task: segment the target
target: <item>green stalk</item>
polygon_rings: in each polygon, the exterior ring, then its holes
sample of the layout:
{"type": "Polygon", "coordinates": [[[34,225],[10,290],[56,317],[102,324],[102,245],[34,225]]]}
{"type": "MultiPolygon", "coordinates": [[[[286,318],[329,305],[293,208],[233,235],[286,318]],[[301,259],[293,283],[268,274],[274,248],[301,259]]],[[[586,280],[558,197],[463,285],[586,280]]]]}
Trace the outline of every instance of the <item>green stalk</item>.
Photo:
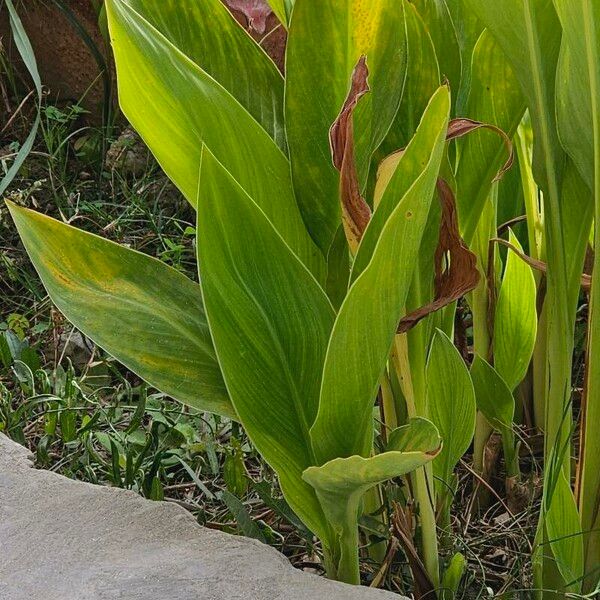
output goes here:
{"type": "MultiPolygon", "coordinates": [[[[521,124],[514,139],[515,146],[518,158],[526,214],[529,254],[532,258],[544,261],[544,226],[543,211],[538,198],[538,188],[534,179],[531,167],[531,152],[529,136],[525,126],[521,124]]],[[[539,314],[537,335],[532,360],[532,384],[531,389],[533,413],[533,421],[538,430],[543,430],[545,422],[546,372],[547,348],[547,329],[546,304],[542,303],[539,314]]],[[[542,274],[534,269],[534,276],[538,290],[542,279],[542,274]]]]}
{"type": "Polygon", "coordinates": [[[346,523],[344,525],[339,537],[339,542],[340,552],[336,579],[343,582],[354,585],[360,585],[359,554],[359,540],[358,529],[355,516],[349,516],[346,523]]]}
{"type": "Polygon", "coordinates": [[[584,582],[584,591],[590,591],[600,576],[596,570],[600,561],[600,481],[599,468],[600,442],[597,430],[600,422],[600,315],[599,297],[600,291],[600,260],[597,253],[600,236],[600,109],[598,97],[600,86],[598,79],[596,53],[597,43],[593,10],[589,2],[585,0],[581,3],[585,25],[585,40],[590,88],[594,145],[594,247],[596,251],[593,268],[588,330],[586,370],[586,379],[581,430],[578,500],[582,530],[584,534],[584,559],[585,571],[591,575],[584,582]]]}
{"type": "MultiPolygon", "coordinates": [[[[411,474],[414,498],[419,508],[422,537],[422,547],[423,561],[429,576],[435,588],[439,587],[440,578],[439,571],[439,557],[435,511],[435,501],[431,476],[427,472],[425,467],[421,467],[411,474]]],[[[417,409],[417,400],[413,380],[413,371],[417,372],[419,368],[411,369],[408,351],[408,341],[407,334],[396,335],[392,357],[393,363],[397,371],[407,406],[408,417],[424,416],[417,409]]]]}
{"type": "MultiPolygon", "coordinates": [[[[493,185],[490,197],[483,211],[477,226],[473,242],[472,249],[477,256],[481,279],[478,286],[471,294],[470,302],[473,321],[473,352],[486,360],[490,360],[491,340],[489,325],[489,295],[487,274],[488,270],[489,250],[488,252],[490,238],[495,236],[496,222],[496,193],[497,185],[493,185]]],[[[474,438],[474,448],[473,465],[474,471],[484,479],[488,479],[487,467],[484,463],[485,448],[493,429],[479,410],[477,414],[474,438]]],[[[479,501],[485,504],[488,489],[479,487],[479,501]]]]}

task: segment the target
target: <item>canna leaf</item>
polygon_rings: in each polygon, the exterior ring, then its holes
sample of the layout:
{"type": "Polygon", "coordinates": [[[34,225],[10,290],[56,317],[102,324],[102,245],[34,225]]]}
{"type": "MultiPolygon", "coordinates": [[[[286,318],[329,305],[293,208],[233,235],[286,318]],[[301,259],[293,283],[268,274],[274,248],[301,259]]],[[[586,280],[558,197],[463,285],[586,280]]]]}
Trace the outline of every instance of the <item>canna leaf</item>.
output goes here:
{"type": "Polygon", "coordinates": [[[199,285],[160,261],[14,204],[7,203],[25,247],[53,303],[83,333],[154,387],[190,406],[237,419],[225,388],[208,329],[199,285]]]}
{"type": "MultiPolygon", "coordinates": [[[[415,0],[414,3],[427,28],[433,42],[438,60],[441,78],[447,81],[455,99],[461,84],[462,59],[460,51],[458,36],[447,1],[443,0],[415,0]]],[[[450,3],[456,3],[456,0],[451,0],[450,3]]]]}
{"type": "MultiPolygon", "coordinates": [[[[469,94],[465,111],[471,118],[494,125],[507,134],[508,138],[512,138],[525,110],[525,101],[511,68],[500,46],[488,31],[484,31],[477,42],[473,52],[473,56],[469,94]]],[[[460,229],[467,244],[471,245],[479,219],[490,193],[492,183],[496,177],[506,156],[505,139],[489,131],[472,132],[461,141],[460,158],[456,174],[457,198],[460,229]]]]}
{"type": "Polygon", "coordinates": [[[439,177],[436,186],[441,203],[441,217],[438,243],[434,253],[434,299],[414,310],[401,319],[397,332],[403,333],[414,327],[420,320],[458,300],[479,285],[480,276],[477,267],[477,256],[469,250],[459,233],[458,222],[456,211],[456,203],[453,192],[448,183],[439,177]]]}
{"type": "MultiPolygon", "coordinates": [[[[558,472],[555,484],[549,495],[546,490],[544,501],[546,508],[545,522],[549,545],[557,567],[566,584],[566,590],[576,594],[580,594],[582,579],[584,573],[583,538],[577,506],[569,483],[562,472],[558,472]]],[[[592,570],[590,574],[592,580],[597,579],[597,575],[592,570]]],[[[546,555],[550,553],[546,549],[546,555]]],[[[593,567],[597,567],[596,561],[593,567]]]]}
{"type": "MultiPolygon", "coordinates": [[[[554,4],[563,28],[562,43],[557,75],[557,119],[560,139],[565,149],[575,164],[579,173],[593,194],[595,219],[593,232],[596,248],[600,237],[600,101],[600,12],[597,2],[586,1],[566,2],[562,0],[555,0],[554,4]]],[[[600,551],[600,448],[597,432],[597,424],[600,417],[600,370],[598,366],[598,356],[600,352],[600,311],[598,307],[598,295],[600,291],[600,268],[596,253],[594,259],[588,330],[585,384],[582,405],[581,440],[579,451],[579,458],[577,494],[585,547],[585,577],[582,590],[586,593],[592,592],[600,579],[597,570],[600,551]]]]}
{"type": "Polygon", "coordinates": [[[204,148],[200,178],[198,212],[198,260],[203,277],[202,290],[209,324],[226,385],[237,414],[254,445],[278,474],[286,500],[308,527],[327,543],[328,533],[325,519],[313,489],[300,477],[306,468],[315,464],[309,432],[317,413],[322,369],[327,343],[334,319],[334,312],[323,290],[286,244],[260,209],[211,153],[204,148]]]}
{"type": "Polygon", "coordinates": [[[367,82],[368,74],[368,68],[366,64],[366,57],[362,55],[352,73],[350,90],[340,113],[331,127],[329,135],[333,162],[336,169],[340,171],[340,197],[342,212],[342,221],[348,244],[354,254],[371,217],[371,210],[361,193],[354,153],[354,138],[353,113],[359,101],[370,89],[367,82]]]}
{"type": "Polygon", "coordinates": [[[474,433],[476,412],[475,393],[469,372],[460,354],[448,336],[438,329],[433,338],[426,368],[427,402],[428,416],[439,431],[444,443],[442,450],[433,463],[434,474],[446,484],[450,485],[454,468],[471,443],[474,433]]]}
{"type": "Polygon", "coordinates": [[[283,120],[283,100],[284,80],[276,66],[263,50],[235,20],[220,0],[204,0],[201,4],[191,0],[122,0],[166,38],[176,48],[218,82],[238,101],[285,151],[285,134],[283,120]]]}
{"type": "Polygon", "coordinates": [[[421,448],[439,446],[440,435],[439,431],[433,422],[421,417],[415,417],[409,419],[407,424],[394,429],[389,433],[386,451],[408,452],[417,451],[421,448]],[[438,440],[438,442],[432,442],[432,440],[438,440]]]}
{"type": "Polygon", "coordinates": [[[440,77],[435,49],[433,43],[424,23],[415,6],[411,3],[405,3],[405,14],[406,22],[408,59],[405,85],[400,106],[398,112],[387,136],[382,145],[384,156],[403,148],[410,142],[414,134],[431,97],[440,84],[440,77]]]}
{"type": "MultiPolygon", "coordinates": [[[[304,470],[303,477],[315,490],[325,514],[331,524],[334,534],[340,542],[340,564],[349,563],[358,566],[358,520],[362,496],[371,488],[384,481],[410,472],[434,459],[441,446],[441,440],[435,428],[429,423],[428,435],[424,436],[418,433],[419,443],[411,443],[408,450],[392,450],[367,458],[355,455],[344,458],[336,458],[319,467],[314,466],[304,470]],[[352,543],[343,543],[349,537],[352,543]]],[[[409,432],[405,441],[410,442],[413,437],[409,432]]],[[[415,426],[422,430],[422,423],[416,422],[415,426]]],[[[341,579],[347,579],[342,572],[341,579]]]]}
{"type": "Polygon", "coordinates": [[[502,431],[512,428],[515,406],[513,395],[506,383],[494,368],[480,356],[476,355],[471,366],[471,376],[478,408],[483,414],[491,425],[502,431]]]}
{"type": "Polygon", "coordinates": [[[324,271],[323,260],[307,233],[293,196],[287,158],[269,135],[229,92],[180,50],[141,15],[121,0],[107,0],[107,10],[119,84],[119,98],[123,111],[154,154],[163,169],[194,207],[197,201],[198,169],[202,144],[206,144],[259,205],[297,255],[321,279],[324,271]]]}
{"type": "Polygon", "coordinates": [[[369,264],[384,228],[390,216],[397,207],[400,201],[413,184],[429,160],[431,155],[432,141],[439,132],[441,115],[441,107],[444,102],[443,94],[438,90],[431,99],[426,107],[416,132],[405,150],[393,154],[382,161],[379,170],[375,189],[374,204],[376,209],[371,218],[364,234],[352,267],[351,279],[353,283],[369,264]]]}
{"type": "Polygon", "coordinates": [[[361,102],[354,117],[356,137],[355,155],[361,190],[365,187],[371,156],[385,136],[396,114],[401,97],[405,74],[406,48],[403,0],[334,0],[316,5],[313,0],[296,0],[290,25],[286,57],[285,109],[287,136],[295,192],[300,209],[311,235],[325,256],[340,224],[339,176],[331,161],[328,133],[346,98],[352,70],[361,56],[365,55],[369,70],[369,86],[371,91],[361,102]]]}
{"type": "Polygon", "coordinates": [[[390,182],[386,191],[401,199],[391,213],[382,230],[370,261],[352,285],[338,313],[329,343],[324,368],[318,415],[310,433],[318,465],[337,457],[346,457],[354,454],[368,456],[371,450],[373,430],[371,414],[373,403],[408,292],[413,269],[407,267],[415,263],[427,219],[442,158],[449,111],[449,94],[446,87],[441,87],[432,99],[428,116],[432,123],[427,144],[430,156],[417,172],[412,184],[406,191],[390,182]]]}
{"type": "MultiPolygon", "coordinates": [[[[514,390],[525,376],[533,353],[537,331],[537,322],[536,299],[537,291],[535,281],[531,267],[509,249],[504,273],[496,306],[494,328],[494,360],[495,368],[510,390],[514,390]]],[[[513,232],[509,229],[509,242],[521,252],[522,248],[513,232]]]]}
{"type": "Polygon", "coordinates": [[[268,0],[268,3],[275,14],[283,26],[287,28],[291,12],[293,5],[293,0],[268,0]]]}

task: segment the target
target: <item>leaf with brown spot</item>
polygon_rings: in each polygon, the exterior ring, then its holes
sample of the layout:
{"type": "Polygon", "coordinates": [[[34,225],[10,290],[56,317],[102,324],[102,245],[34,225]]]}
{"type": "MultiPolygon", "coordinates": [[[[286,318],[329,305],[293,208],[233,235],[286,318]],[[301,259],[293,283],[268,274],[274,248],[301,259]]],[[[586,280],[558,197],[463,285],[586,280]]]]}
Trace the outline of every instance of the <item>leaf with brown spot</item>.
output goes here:
{"type": "Polygon", "coordinates": [[[447,141],[459,138],[478,129],[487,129],[498,134],[503,140],[508,153],[508,157],[504,164],[497,173],[494,181],[499,180],[508,169],[513,165],[514,159],[514,155],[513,146],[511,140],[508,136],[505,131],[495,125],[474,120],[467,118],[457,118],[450,121],[447,134],[447,141]]]}
{"type": "Polygon", "coordinates": [[[454,195],[449,185],[444,179],[438,178],[437,189],[442,211],[438,246],[435,251],[434,262],[435,277],[434,282],[435,295],[433,301],[419,308],[402,318],[398,327],[398,333],[404,333],[413,327],[423,318],[457,300],[476,287],[480,277],[477,267],[477,259],[475,254],[471,252],[464,241],[460,236],[454,195]]]}
{"type": "Polygon", "coordinates": [[[329,131],[331,153],[334,165],[340,172],[340,198],[342,209],[342,218],[345,232],[351,250],[355,252],[371,217],[371,209],[361,194],[354,152],[354,139],[352,114],[360,99],[364,95],[370,90],[368,83],[368,68],[364,54],[358,61],[353,71],[349,93],[339,114],[329,131]]]}

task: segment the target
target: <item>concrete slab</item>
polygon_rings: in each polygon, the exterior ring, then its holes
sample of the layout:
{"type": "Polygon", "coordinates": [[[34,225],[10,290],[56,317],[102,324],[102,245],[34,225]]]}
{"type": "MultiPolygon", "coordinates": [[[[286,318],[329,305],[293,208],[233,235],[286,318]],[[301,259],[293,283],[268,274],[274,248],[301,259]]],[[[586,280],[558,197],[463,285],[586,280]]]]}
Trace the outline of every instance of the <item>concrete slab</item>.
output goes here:
{"type": "Polygon", "coordinates": [[[192,515],[173,503],[149,501],[130,491],[77,482],[48,471],[34,469],[27,450],[0,433],[0,600],[9,600],[340,600],[402,600],[400,596],[388,592],[344,585],[295,570],[282,555],[260,542],[207,529],[198,525],[192,515]]]}

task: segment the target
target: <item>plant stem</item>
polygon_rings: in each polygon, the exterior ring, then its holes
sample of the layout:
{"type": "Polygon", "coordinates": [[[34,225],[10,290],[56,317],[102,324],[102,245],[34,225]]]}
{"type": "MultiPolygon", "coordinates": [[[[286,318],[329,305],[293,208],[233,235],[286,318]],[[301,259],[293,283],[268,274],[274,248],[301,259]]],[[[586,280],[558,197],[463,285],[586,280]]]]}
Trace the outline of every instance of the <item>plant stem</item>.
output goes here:
{"type": "MultiPolygon", "coordinates": [[[[421,522],[423,562],[434,587],[439,587],[439,560],[435,511],[435,499],[431,480],[428,476],[426,469],[422,467],[411,474],[414,498],[419,508],[421,522]]],[[[407,406],[407,411],[409,418],[420,416],[417,410],[417,405],[413,383],[411,367],[408,355],[408,341],[407,334],[396,335],[392,360],[397,371],[407,406]]],[[[424,406],[424,401],[420,404],[424,406]]]]}
{"type": "MultiPolygon", "coordinates": [[[[487,275],[488,271],[489,239],[495,235],[496,221],[495,192],[497,186],[493,186],[491,197],[484,209],[477,227],[473,242],[472,249],[478,257],[478,266],[481,277],[479,285],[472,293],[470,303],[473,321],[473,345],[474,354],[478,355],[486,360],[490,360],[491,338],[489,328],[489,296],[487,275]]],[[[475,472],[487,481],[488,475],[484,457],[486,444],[492,432],[492,428],[481,412],[477,412],[474,440],[473,468],[475,472]]],[[[478,493],[480,503],[486,504],[487,488],[481,486],[478,493]]]]}

